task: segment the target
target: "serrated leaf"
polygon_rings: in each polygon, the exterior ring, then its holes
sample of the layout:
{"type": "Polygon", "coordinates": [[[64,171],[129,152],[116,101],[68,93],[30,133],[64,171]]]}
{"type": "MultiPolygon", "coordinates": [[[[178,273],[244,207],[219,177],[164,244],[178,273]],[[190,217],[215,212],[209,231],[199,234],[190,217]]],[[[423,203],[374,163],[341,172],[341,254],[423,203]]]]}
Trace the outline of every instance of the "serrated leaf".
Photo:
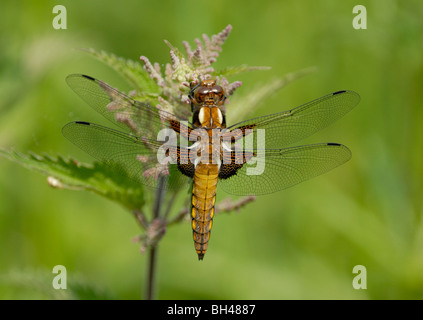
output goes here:
{"type": "Polygon", "coordinates": [[[82,163],[72,159],[65,159],[60,156],[54,157],[47,155],[42,156],[32,153],[24,154],[16,151],[0,149],[0,155],[21,165],[28,169],[42,173],[48,176],[47,182],[53,187],[62,189],[79,190],[85,190],[93,192],[111,200],[119,203],[130,210],[140,210],[144,204],[144,193],[143,186],[137,183],[119,172],[108,165],[99,162],[95,162],[91,165],[82,163]]]}
{"type": "Polygon", "coordinates": [[[232,76],[244,72],[259,70],[270,70],[271,68],[272,67],[264,66],[255,66],[242,65],[238,66],[233,66],[225,68],[220,70],[214,71],[212,73],[213,76],[226,77],[232,76]]]}
{"type": "Polygon", "coordinates": [[[135,89],[141,93],[153,96],[157,96],[160,91],[159,87],[156,83],[144,69],[141,63],[129,59],[125,59],[104,51],[97,51],[91,48],[89,49],[80,49],[83,51],[93,56],[108,65],[114,69],[124,77],[135,89]]]}

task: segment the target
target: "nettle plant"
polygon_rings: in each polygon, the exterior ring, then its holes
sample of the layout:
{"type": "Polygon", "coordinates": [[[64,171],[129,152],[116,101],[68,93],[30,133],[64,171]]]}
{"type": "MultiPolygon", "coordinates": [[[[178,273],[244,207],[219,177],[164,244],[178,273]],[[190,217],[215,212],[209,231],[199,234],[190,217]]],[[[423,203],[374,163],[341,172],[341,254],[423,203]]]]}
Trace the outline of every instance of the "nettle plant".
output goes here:
{"type": "MultiPolygon", "coordinates": [[[[160,241],[166,233],[167,228],[178,223],[188,223],[189,219],[190,198],[185,188],[165,193],[164,189],[151,189],[131,179],[103,162],[83,163],[74,159],[60,156],[40,155],[0,149],[0,155],[18,163],[27,168],[47,175],[47,182],[52,188],[90,191],[120,204],[133,214],[142,230],[142,234],[134,238],[140,245],[142,253],[147,255],[147,278],[145,282],[145,299],[155,298],[155,277],[157,248],[160,241]],[[179,196],[187,198],[183,205],[176,207],[175,201],[179,196]]],[[[188,96],[191,88],[205,79],[214,79],[224,90],[227,97],[231,96],[237,88],[241,86],[241,81],[230,82],[228,78],[247,71],[266,70],[270,67],[259,67],[243,65],[216,70],[212,66],[222,51],[222,47],[233,28],[229,25],[221,32],[211,37],[204,34],[201,39],[195,39],[195,50],[187,41],[183,42],[185,54],[165,40],[170,49],[171,62],[162,67],[159,63],[153,63],[145,56],[140,57],[141,62],[125,59],[106,52],[92,49],[82,49],[86,52],[116,70],[134,89],[127,94],[132,98],[188,120],[191,116],[190,100],[188,96]]],[[[225,106],[230,102],[228,110],[229,119],[242,120],[245,115],[258,108],[264,100],[294,80],[310,72],[309,68],[271,81],[255,88],[241,97],[226,99],[225,106]]],[[[228,197],[215,205],[215,213],[230,212],[239,209],[255,199],[252,195],[235,200],[228,197]]],[[[132,132],[137,132],[137,123],[127,123],[132,132]]]]}

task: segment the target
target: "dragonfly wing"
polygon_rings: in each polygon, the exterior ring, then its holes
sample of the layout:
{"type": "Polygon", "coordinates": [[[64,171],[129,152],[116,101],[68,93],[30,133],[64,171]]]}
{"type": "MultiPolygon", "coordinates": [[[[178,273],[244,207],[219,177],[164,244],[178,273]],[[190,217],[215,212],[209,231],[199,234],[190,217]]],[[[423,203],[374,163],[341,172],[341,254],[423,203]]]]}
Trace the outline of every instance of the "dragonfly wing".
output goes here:
{"type": "Polygon", "coordinates": [[[346,114],[359,103],[360,97],[355,91],[338,91],[307,103],[291,110],[252,119],[238,123],[228,128],[227,131],[232,131],[236,137],[248,137],[248,132],[252,133],[251,137],[256,141],[260,138],[260,134],[264,134],[265,144],[257,148],[274,149],[289,145],[306,137],[326,127],[346,114]],[[238,135],[235,134],[237,130],[238,135]]]}
{"type": "Polygon", "coordinates": [[[162,188],[173,189],[178,189],[188,184],[188,178],[182,175],[177,168],[177,164],[160,164],[157,159],[157,152],[161,145],[156,141],[137,137],[131,134],[122,132],[88,122],[78,122],[69,123],[63,127],[62,132],[65,137],[77,146],[95,158],[113,167],[119,172],[133,180],[153,188],[159,188],[158,183],[158,178],[161,174],[167,178],[167,184],[162,188]]]}
{"type": "MultiPolygon", "coordinates": [[[[138,136],[142,136],[148,139],[155,139],[160,130],[167,127],[175,127],[178,131],[180,119],[171,113],[159,109],[151,106],[147,103],[137,101],[106,84],[105,82],[95,79],[89,76],[78,74],[72,74],[67,77],[66,81],[71,88],[75,92],[88,104],[95,110],[122,129],[133,132],[138,136]]],[[[188,128],[188,121],[186,125],[188,128]]]]}
{"type": "Polygon", "coordinates": [[[349,149],[341,144],[331,143],[323,143],[282,149],[260,150],[256,150],[252,152],[256,155],[250,161],[256,161],[255,164],[244,164],[237,172],[226,179],[221,179],[219,183],[223,190],[230,194],[239,195],[258,195],[269,194],[295,185],[299,183],[327,172],[340,165],[348,161],[351,157],[351,153],[349,149]]]}

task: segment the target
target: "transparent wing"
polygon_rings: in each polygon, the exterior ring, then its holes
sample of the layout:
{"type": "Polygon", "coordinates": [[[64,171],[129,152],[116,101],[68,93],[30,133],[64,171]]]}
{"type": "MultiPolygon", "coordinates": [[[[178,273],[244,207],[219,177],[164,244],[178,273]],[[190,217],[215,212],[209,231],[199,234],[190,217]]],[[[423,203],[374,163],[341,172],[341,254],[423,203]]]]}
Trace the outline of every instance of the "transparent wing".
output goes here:
{"type": "Polygon", "coordinates": [[[304,138],[326,127],[343,116],[356,106],[360,102],[360,97],[355,91],[338,91],[327,95],[298,107],[291,110],[256,118],[241,122],[227,128],[230,132],[238,129],[240,136],[245,136],[246,130],[250,129],[253,135],[254,141],[257,141],[257,136],[259,129],[265,129],[261,131],[265,136],[265,145],[259,146],[259,148],[272,149],[276,149],[291,144],[304,138]]]}
{"type": "Polygon", "coordinates": [[[323,143],[289,148],[269,150],[254,150],[257,162],[254,164],[245,164],[238,170],[236,174],[229,178],[220,180],[219,184],[223,190],[230,194],[239,195],[258,195],[269,194],[295,185],[299,183],[327,172],[340,165],[348,161],[351,157],[351,153],[349,149],[342,145],[334,143],[323,143]]]}
{"type": "Polygon", "coordinates": [[[66,81],[73,91],[77,93],[81,98],[95,110],[124,130],[133,132],[137,135],[149,139],[155,139],[160,130],[167,127],[174,127],[179,130],[179,119],[173,114],[141,102],[137,101],[113,88],[104,82],[85,75],[77,74],[67,76],[66,81]]]}
{"type": "Polygon", "coordinates": [[[122,174],[138,182],[153,188],[158,188],[158,178],[161,174],[167,178],[167,184],[162,188],[173,189],[177,189],[188,185],[188,178],[179,172],[176,164],[161,165],[157,160],[157,151],[160,145],[157,141],[143,138],[138,138],[131,134],[125,133],[95,124],[86,122],[71,122],[63,127],[62,132],[65,137],[77,146],[95,158],[115,168],[122,174]]]}

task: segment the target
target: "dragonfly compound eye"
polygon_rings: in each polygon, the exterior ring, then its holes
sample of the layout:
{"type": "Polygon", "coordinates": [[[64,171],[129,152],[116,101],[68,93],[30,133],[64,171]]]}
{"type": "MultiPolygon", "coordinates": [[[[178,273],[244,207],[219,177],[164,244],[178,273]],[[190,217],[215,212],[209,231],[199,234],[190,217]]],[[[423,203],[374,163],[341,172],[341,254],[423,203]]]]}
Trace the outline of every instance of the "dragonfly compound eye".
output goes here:
{"type": "Polygon", "coordinates": [[[222,87],[218,85],[213,86],[210,90],[213,93],[219,97],[219,100],[222,100],[224,95],[224,91],[222,87]]]}
{"type": "Polygon", "coordinates": [[[194,96],[195,100],[198,102],[202,102],[204,101],[206,96],[208,95],[210,91],[209,88],[205,87],[200,87],[195,91],[194,96]]]}

